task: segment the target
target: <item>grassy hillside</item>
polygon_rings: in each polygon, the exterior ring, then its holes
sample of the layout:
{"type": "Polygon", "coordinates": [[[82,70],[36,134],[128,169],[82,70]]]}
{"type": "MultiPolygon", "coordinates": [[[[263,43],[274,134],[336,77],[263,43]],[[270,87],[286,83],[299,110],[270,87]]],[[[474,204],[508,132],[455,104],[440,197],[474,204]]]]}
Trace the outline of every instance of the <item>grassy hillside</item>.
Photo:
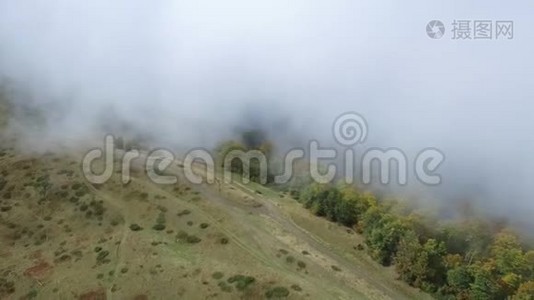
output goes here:
{"type": "MultiPolygon", "coordinates": [[[[356,247],[363,239],[353,231],[314,216],[286,195],[255,185],[189,185],[181,178],[176,185],[156,185],[147,179],[141,170],[134,171],[132,182],[123,186],[118,173],[104,185],[89,185],[81,176],[78,153],[64,154],[24,155],[17,152],[8,142],[4,142],[0,151],[0,258],[0,298],[78,299],[257,299],[266,298],[313,299],[423,299],[427,296],[397,280],[392,270],[381,267],[356,247]]],[[[169,171],[179,174],[180,168],[177,162],[169,171]]]]}

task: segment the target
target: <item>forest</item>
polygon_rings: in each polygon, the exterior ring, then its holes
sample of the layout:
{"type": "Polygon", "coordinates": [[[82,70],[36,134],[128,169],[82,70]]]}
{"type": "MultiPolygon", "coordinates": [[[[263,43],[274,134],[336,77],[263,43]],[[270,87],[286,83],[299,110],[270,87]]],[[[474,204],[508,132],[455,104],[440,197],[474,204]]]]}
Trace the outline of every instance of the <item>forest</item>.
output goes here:
{"type": "Polygon", "coordinates": [[[370,256],[384,266],[394,265],[400,279],[441,299],[534,299],[534,251],[522,242],[519,235],[510,229],[482,218],[476,218],[442,224],[437,220],[430,220],[412,211],[406,211],[402,204],[394,201],[380,201],[371,193],[359,191],[356,187],[345,185],[330,185],[313,183],[302,189],[291,192],[306,208],[311,210],[314,214],[355,229],[365,236],[366,248],[370,256]]]}
{"type": "MultiPolygon", "coordinates": [[[[432,295],[438,299],[534,299],[534,249],[511,228],[506,223],[475,215],[452,220],[440,220],[425,216],[403,201],[380,199],[375,195],[356,186],[343,183],[319,184],[309,180],[305,183],[276,186],[270,179],[267,184],[276,189],[283,190],[315,215],[354,229],[365,237],[365,245],[358,245],[358,250],[367,252],[375,261],[385,266],[394,266],[399,279],[432,295]]],[[[216,150],[219,155],[220,167],[224,167],[222,157],[232,150],[261,150],[271,162],[273,158],[273,145],[261,134],[252,131],[244,133],[240,141],[228,141],[221,144],[216,150]]],[[[242,174],[246,171],[251,180],[259,183],[259,163],[253,159],[246,165],[238,159],[234,159],[229,167],[232,172],[242,174]]],[[[275,171],[270,168],[268,174],[271,180],[275,171]]]]}

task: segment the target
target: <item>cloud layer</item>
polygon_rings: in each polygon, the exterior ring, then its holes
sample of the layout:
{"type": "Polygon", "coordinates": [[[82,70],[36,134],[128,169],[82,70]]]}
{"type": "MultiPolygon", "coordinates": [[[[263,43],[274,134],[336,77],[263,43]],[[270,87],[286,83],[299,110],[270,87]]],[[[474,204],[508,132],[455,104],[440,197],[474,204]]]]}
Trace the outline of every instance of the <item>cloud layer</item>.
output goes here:
{"type": "Polygon", "coordinates": [[[213,146],[221,137],[230,136],[238,126],[261,125],[289,144],[315,138],[331,142],[330,130],[334,117],[346,111],[358,111],[369,122],[369,139],[365,147],[398,147],[412,154],[425,147],[438,147],[448,157],[442,169],[444,184],[431,190],[442,199],[476,198],[492,211],[531,215],[534,211],[534,158],[534,121],[532,117],[534,92],[534,20],[531,16],[532,4],[528,1],[501,2],[490,1],[481,6],[451,4],[445,1],[403,4],[392,1],[369,1],[363,4],[352,1],[203,1],[79,1],[29,1],[5,0],[0,2],[0,75],[13,81],[25,93],[16,97],[17,104],[43,108],[46,112],[47,125],[40,134],[56,141],[94,134],[109,119],[120,121],[166,145],[213,146]],[[514,20],[514,40],[452,40],[451,24],[455,19],[514,20]],[[442,20],[447,28],[444,38],[435,41],[426,36],[425,25],[432,19],[442,20]]]}

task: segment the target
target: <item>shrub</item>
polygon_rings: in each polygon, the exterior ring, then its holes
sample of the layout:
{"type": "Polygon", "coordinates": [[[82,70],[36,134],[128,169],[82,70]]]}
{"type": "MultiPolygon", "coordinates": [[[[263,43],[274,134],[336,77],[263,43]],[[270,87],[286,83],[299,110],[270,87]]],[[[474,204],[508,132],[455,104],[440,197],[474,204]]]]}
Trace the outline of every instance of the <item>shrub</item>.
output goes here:
{"type": "Polygon", "coordinates": [[[110,254],[109,251],[105,250],[104,251],[100,251],[97,256],[97,263],[102,264],[108,263],[111,261],[106,257],[110,254]]]}
{"type": "Polygon", "coordinates": [[[265,295],[268,298],[279,298],[286,297],[289,295],[289,291],[287,288],[283,287],[273,287],[266,292],[265,295]]]}
{"type": "Polygon", "coordinates": [[[166,222],[165,215],[163,212],[160,212],[156,221],[156,224],[152,227],[154,230],[161,231],[165,229],[166,228],[165,223],[166,222]]]}
{"type": "Polygon", "coordinates": [[[228,283],[232,283],[236,282],[236,287],[238,290],[242,290],[246,289],[249,285],[255,282],[255,278],[251,276],[239,275],[235,275],[227,279],[228,283]]]}
{"type": "Polygon", "coordinates": [[[100,216],[104,214],[105,208],[104,208],[102,203],[100,202],[91,203],[94,210],[95,215],[100,216]]]}
{"type": "Polygon", "coordinates": [[[188,235],[185,231],[181,230],[177,233],[176,237],[178,240],[182,240],[185,241],[185,240],[188,236],[188,235]]]}
{"type": "Polygon", "coordinates": [[[7,183],[7,181],[5,179],[1,178],[0,179],[0,191],[3,190],[3,189],[7,183]]]}
{"type": "Polygon", "coordinates": [[[88,193],[84,190],[78,190],[77,192],[76,190],[75,196],[80,197],[82,197],[88,193]]]}
{"type": "Polygon", "coordinates": [[[190,214],[192,212],[189,210],[185,209],[183,210],[176,215],[180,217],[182,216],[190,214]]]}
{"type": "Polygon", "coordinates": [[[223,278],[224,276],[225,275],[221,272],[216,272],[212,274],[212,278],[217,280],[223,278]]]}
{"type": "Polygon", "coordinates": [[[201,223],[200,226],[201,229],[205,229],[210,226],[209,225],[208,223],[201,223]]]}
{"type": "Polygon", "coordinates": [[[165,214],[163,213],[159,213],[158,217],[156,221],[157,224],[165,224],[166,220],[165,218],[165,214]]]}
{"type": "Polygon", "coordinates": [[[132,224],[128,227],[133,231],[141,231],[143,228],[137,224],[133,223],[135,224],[132,224]]]}
{"type": "Polygon", "coordinates": [[[158,231],[162,231],[167,227],[163,224],[156,224],[151,228],[154,230],[158,231]]]}
{"type": "Polygon", "coordinates": [[[202,240],[201,239],[193,235],[189,235],[186,239],[187,242],[192,244],[197,243],[198,243],[202,240]]]}
{"type": "Polygon", "coordinates": [[[292,286],[291,284],[291,289],[292,289],[296,291],[302,291],[302,289],[299,285],[293,284],[292,286]]]}
{"type": "Polygon", "coordinates": [[[185,231],[181,230],[177,233],[176,238],[177,240],[188,243],[193,244],[197,243],[201,241],[201,239],[196,236],[187,234],[185,231]]]}
{"type": "Polygon", "coordinates": [[[227,292],[232,292],[232,290],[233,290],[231,286],[227,285],[226,282],[222,281],[220,282],[219,282],[218,286],[220,287],[222,291],[227,292]]]}
{"type": "Polygon", "coordinates": [[[28,292],[24,298],[27,299],[32,299],[36,298],[38,293],[37,290],[33,289],[29,292],[28,292]]]}

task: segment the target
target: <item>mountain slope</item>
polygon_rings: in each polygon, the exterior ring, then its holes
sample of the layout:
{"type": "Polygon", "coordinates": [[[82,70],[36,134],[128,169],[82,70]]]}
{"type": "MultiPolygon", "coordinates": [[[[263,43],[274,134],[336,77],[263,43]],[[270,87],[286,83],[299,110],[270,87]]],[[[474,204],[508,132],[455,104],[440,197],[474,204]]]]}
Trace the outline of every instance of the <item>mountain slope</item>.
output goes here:
{"type": "MultiPolygon", "coordinates": [[[[286,297],[290,299],[409,299],[429,297],[396,280],[393,272],[376,264],[356,247],[363,239],[352,231],[314,216],[289,197],[260,186],[239,184],[191,185],[181,175],[176,185],[155,185],[144,175],[142,165],[133,170],[132,182],[123,185],[118,170],[111,180],[101,185],[92,185],[82,178],[80,168],[80,152],[75,151],[68,154],[23,155],[18,152],[6,141],[0,155],[0,170],[2,177],[0,188],[0,255],[0,298],[36,297],[42,299],[164,299],[173,298],[196,299],[240,299],[286,297]]],[[[178,175],[182,173],[179,162],[166,171],[178,175]]]]}

